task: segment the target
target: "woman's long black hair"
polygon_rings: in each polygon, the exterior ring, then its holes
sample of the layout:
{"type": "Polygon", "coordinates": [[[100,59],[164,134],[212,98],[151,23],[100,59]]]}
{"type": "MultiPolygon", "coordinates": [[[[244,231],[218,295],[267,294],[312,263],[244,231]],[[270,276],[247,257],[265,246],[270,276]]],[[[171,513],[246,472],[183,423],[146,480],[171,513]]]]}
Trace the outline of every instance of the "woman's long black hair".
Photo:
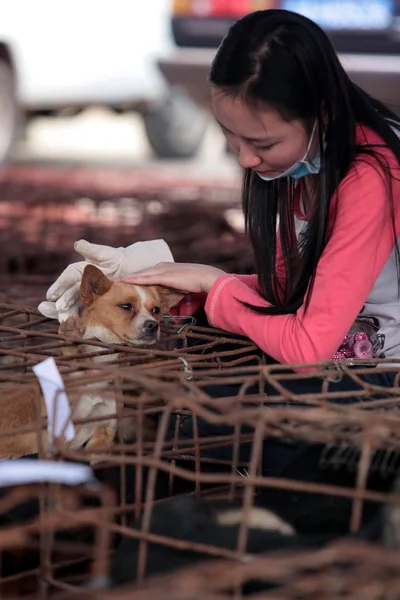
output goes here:
{"type": "MultiPolygon", "coordinates": [[[[356,125],[363,124],[375,130],[400,162],[400,123],[398,117],[383,104],[373,98],[351,81],[344,70],[328,37],[320,27],[304,16],[286,10],[264,10],[248,14],[233,25],[221,44],[213,62],[210,74],[210,83],[223,93],[239,96],[247,103],[259,108],[265,103],[276,108],[284,119],[305,119],[310,129],[317,118],[322,164],[321,172],[316,178],[316,201],[300,245],[297,250],[294,226],[294,180],[284,178],[265,183],[251,168],[245,171],[243,185],[243,207],[247,232],[253,247],[260,290],[263,297],[272,304],[271,308],[248,305],[251,309],[264,314],[280,314],[295,313],[304,303],[307,310],[311,295],[318,263],[329,238],[332,228],[328,226],[330,203],[353,161],[368,153],[376,159],[377,166],[387,179],[393,227],[394,243],[397,247],[397,237],[395,231],[392,180],[393,176],[386,161],[379,152],[379,145],[356,146],[356,125]],[[282,249],[285,269],[285,284],[281,285],[276,268],[277,242],[279,238],[282,249]]],[[[397,248],[397,265],[399,271],[399,252],[397,248]]]]}

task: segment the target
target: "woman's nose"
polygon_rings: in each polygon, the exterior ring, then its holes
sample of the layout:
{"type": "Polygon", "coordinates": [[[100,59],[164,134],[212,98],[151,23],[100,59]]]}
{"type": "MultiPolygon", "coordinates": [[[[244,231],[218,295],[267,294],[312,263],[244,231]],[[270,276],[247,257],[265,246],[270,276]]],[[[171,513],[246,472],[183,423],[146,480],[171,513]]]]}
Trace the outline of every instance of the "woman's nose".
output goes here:
{"type": "Polygon", "coordinates": [[[241,144],[239,154],[238,160],[241,167],[245,169],[248,168],[255,168],[261,164],[262,160],[257,154],[249,145],[245,144],[241,144]]]}

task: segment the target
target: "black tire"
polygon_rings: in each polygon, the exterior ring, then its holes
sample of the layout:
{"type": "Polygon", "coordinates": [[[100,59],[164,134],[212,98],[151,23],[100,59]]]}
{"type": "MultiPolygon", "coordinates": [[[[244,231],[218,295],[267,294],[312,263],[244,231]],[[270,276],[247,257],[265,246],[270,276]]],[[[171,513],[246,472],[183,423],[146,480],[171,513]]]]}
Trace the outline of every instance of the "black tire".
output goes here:
{"type": "Polygon", "coordinates": [[[143,113],[145,129],[150,145],[157,157],[170,159],[175,158],[185,159],[195,156],[199,149],[205,134],[208,122],[208,116],[203,110],[184,94],[176,91],[171,91],[167,98],[143,113]]]}
{"type": "Polygon", "coordinates": [[[5,162],[11,153],[18,135],[20,120],[20,115],[16,95],[16,88],[14,75],[10,64],[5,60],[0,58],[0,163],[5,162]]]}

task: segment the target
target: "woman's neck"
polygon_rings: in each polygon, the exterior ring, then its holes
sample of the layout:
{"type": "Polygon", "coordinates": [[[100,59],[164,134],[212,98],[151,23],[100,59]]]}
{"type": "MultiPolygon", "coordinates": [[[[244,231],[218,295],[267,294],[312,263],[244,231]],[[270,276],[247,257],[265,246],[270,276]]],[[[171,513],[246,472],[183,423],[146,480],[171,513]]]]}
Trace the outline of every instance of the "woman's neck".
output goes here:
{"type": "Polygon", "coordinates": [[[307,176],[301,180],[300,187],[300,191],[301,209],[304,215],[308,214],[312,209],[315,203],[316,199],[316,177],[312,176],[307,176]]]}

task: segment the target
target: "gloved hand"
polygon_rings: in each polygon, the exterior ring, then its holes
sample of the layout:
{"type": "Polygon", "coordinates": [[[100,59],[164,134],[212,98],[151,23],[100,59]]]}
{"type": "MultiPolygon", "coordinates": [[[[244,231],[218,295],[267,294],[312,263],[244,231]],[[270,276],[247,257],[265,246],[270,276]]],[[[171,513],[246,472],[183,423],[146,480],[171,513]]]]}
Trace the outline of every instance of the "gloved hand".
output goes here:
{"type": "Polygon", "coordinates": [[[90,263],[96,265],[108,276],[112,278],[126,275],[155,265],[160,262],[175,262],[168,246],[164,240],[159,239],[145,242],[137,242],[126,248],[117,248],[89,243],[85,240],[76,241],[73,248],[86,260],[70,264],[48,290],[46,295],[47,301],[42,302],[38,307],[39,312],[49,318],[58,319],[60,323],[72,315],[77,315],[80,302],[80,285],[83,271],[86,265],[90,263]]]}

